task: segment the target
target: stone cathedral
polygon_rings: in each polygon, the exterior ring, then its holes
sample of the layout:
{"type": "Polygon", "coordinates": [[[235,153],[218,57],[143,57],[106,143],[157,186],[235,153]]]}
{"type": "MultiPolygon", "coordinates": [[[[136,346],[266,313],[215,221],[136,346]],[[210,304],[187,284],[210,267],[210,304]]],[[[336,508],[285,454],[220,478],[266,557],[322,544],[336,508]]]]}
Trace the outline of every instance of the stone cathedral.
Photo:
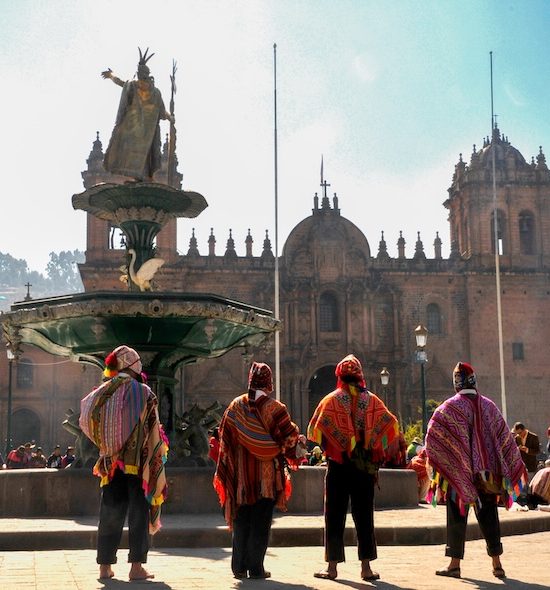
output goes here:
{"type": "MultiPolygon", "coordinates": [[[[499,249],[505,379],[508,422],[522,421],[543,440],[550,421],[550,362],[550,175],[542,149],[528,162],[496,126],[480,150],[474,146],[468,162],[461,155],[453,171],[449,170],[450,186],[443,206],[448,210],[450,255],[443,259],[440,235],[426,248],[419,235],[412,249],[401,236],[397,236],[397,258],[389,257],[384,234],[372,247],[353,221],[345,216],[346,198],[328,194],[326,181],[312,199],[312,215],[296,222],[280,254],[281,395],[295,421],[304,429],[318,400],[334,388],[334,365],[351,351],[361,359],[369,388],[379,394],[404,423],[421,418],[421,369],[416,362],[414,328],[421,323],[427,327],[426,398],[442,401],[452,392],[451,371],[458,360],[470,361],[476,369],[480,391],[501,406],[495,263],[495,243],[499,249]],[[495,224],[492,167],[493,151],[496,163],[497,220],[495,224]],[[382,387],[379,374],[384,367],[390,372],[389,385],[382,387]]],[[[174,220],[157,236],[157,255],[167,261],[154,278],[156,290],[214,293],[270,310],[274,307],[274,258],[268,234],[254,237],[262,245],[260,254],[253,254],[253,235],[242,236],[246,255],[236,255],[235,236],[216,237],[213,229],[206,244],[199,246],[193,232],[186,254],[177,253],[177,228],[174,220]]],[[[64,364],[42,368],[39,361],[54,358],[28,347],[25,352],[28,363],[18,367],[14,385],[14,421],[21,411],[32,418],[42,444],[55,444],[62,435],[58,426],[67,407],[78,408],[79,399],[99,377],[97,370],[64,364]]],[[[203,407],[216,399],[225,404],[245,389],[248,366],[252,359],[275,363],[273,346],[259,350],[233,351],[220,358],[187,366],[179,372],[176,400],[160,401],[171,405],[179,413],[196,401],[203,407]]],[[[120,273],[127,261],[117,228],[88,214],[86,261],[79,267],[86,291],[127,290],[120,273]]],[[[98,135],[82,175],[85,189],[99,182],[124,182],[103,170],[103,149],[98,135]]],[[[162,167],[154,178],[167,183],[168,159],[165,145],[162,167]]],[[[181,188],[182,177],[178,172],[171,176],[181,188]]]]}

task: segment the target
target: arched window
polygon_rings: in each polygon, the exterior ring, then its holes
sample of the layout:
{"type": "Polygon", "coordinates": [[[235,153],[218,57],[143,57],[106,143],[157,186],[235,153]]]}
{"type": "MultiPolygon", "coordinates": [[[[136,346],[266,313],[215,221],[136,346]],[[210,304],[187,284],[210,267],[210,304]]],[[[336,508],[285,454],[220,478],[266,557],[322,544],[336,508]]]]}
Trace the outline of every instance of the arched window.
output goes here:
{"type": "Polygon", "coordinates": [[[535,248],[535,226],[533,214],[529,211],[522,211],[519,215],[518,223],[519,227],[520,247],[520,253],[530,255],[536,253],[535,248]]]}
{"type": "MultiPolygon", "coordinates": [[[[507,254],[507,245],[505,240],[506,232],[506,218],[504,212],[498,209],[497,214],[497,235],[498,251],[500,255],[507,254]]],[[[494,254],[495,252],[494,213],[494,211],[491,215],[491,225],[490,229],[491,241],[491,249],[494,254]]]]}
{"type": "Polygon", "coordinates": [[[319,321],[320,331],[325,332],[333,332],[339,330],[338,313],[338,302],[334,294],[330,293],[323,293],[320,298],[319,313],[319,321]]]}
{"type": "Polygon", "coordinates": [[[33,363],[31,359],[27,358],[21,358],[17,364],[17,388],[31,388],[33,385],[33,363]]]}
{"type": "Polygon", "coordinates": [[[108,249],[112,250],[117,249],[124,249],[126,246],[126,242],[124,234],[119,227],[109,223],[108,244],[108,249]]]}
{"type": "Polygon", "coordinates": [[[427,327],[429,334],[442,334],[442,321],[440,309],[438,305],[434,303],[430,303],[427,307],[426,311],[427,327]]]}

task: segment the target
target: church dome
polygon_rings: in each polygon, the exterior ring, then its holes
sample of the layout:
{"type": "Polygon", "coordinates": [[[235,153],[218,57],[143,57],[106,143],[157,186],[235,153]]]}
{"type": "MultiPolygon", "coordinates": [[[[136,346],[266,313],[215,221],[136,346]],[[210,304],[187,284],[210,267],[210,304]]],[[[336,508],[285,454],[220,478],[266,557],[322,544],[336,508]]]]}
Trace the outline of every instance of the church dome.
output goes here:
{"type": "Polygon", "coordinates": [[[282,254],[286,267],[299,275],[305,276],[313,275],[316,270],[324,274],[330,274],[335,279],[343,273],[359,276],[365,273],[370,257],[370,249],[367,239],[360,229],[347,219],[341,216],[338,206],[338,196],[334,195],[332,208],[327,197],[325,187],[325,195],[322,200],[322,206],[318,206],[319,197],[315,194],[312,215],[301,221],[290,233],[284,245],[282,254]]]}
{"type": "Polygon", "coordinates": [[[484,168],[492,166],[493,149],[495,153],[495,162],[497,166],[507,166],[511,165],[518,169],[529,166],[520,151],[510,144],[507,136],[502,136],[497,126],[493,128],[492,140],[490,141],[488,136],[484,141],[483,147],[476,155],[477,157],[472,159],[471,167],[477,165],[484,168]]]}

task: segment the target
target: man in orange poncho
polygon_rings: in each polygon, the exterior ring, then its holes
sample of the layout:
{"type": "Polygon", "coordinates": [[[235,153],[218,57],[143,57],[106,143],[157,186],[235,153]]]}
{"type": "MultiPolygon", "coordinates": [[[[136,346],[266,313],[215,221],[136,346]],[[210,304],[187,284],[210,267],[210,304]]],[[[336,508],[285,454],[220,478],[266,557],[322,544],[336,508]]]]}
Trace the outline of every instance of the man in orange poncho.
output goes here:
{"type": "Polygon", "coordinates": [[[120,346],[106,357],[104,374],[108,380],[88,394],[81,402],[80,428],[99,449],[99,458],[93,469],[94,474],[101,477],[102,492],[98,531],[97,562],[100,566],[100,579],[113,578],[112,564],[116,563],[116,555],[125,519],[128,511],[130,581],[155,577],[144,569],[149,547],[149,533],[154,534],[160,527],[160,508],[166,496],[166,481],[164,465],[168,450],[167,441],[159,421],[157,398],[149,387],[143,382],[141,361],[137,352],[128,346],[120,346]]]}
{"type": "Polygon", "coordinates": [[[324,447],[328,463],[325,485],[325,556],[328,566],[325,570],[315,573],[315,577],[325,579],[335,579],[337,575],[337,564],[345,560],[343,539],[347,509],[351,496],[351,509],[356,528],[358,541],[358,555],[361,562],[361,578],[366,581],[378,580],[380,575],[372,571],[370,562],[377,557],[373,519],[374,487],[379,467],[386,459],[385,450],[399,435],[398,422],[378,397],[367,390],[360,361],[353,355],[348,355],[336,366],[337,388],[322,399],[311,418],[308,428],[308,438],[324,447]]]}
{"type": "Polygon", "coordinates": [[[290,484],[287,467],[287,462],[297,467],[296,446],[298,438],[298,427],[292,422],[285,405],[270,397],[273,387],[271,368],[267,364],[254,362],[249,371],[248,391],[233,400],[225,412],[219,427],[220,445],[217,467],[213,482],[223,508],[226,521],[233,533],[232,546],[232,570],[235,578],[265,579],[271,576],[270,572],[265,570],[263,564],[268,542],[274,506],[284,511],[290,494],[290,484]]]}

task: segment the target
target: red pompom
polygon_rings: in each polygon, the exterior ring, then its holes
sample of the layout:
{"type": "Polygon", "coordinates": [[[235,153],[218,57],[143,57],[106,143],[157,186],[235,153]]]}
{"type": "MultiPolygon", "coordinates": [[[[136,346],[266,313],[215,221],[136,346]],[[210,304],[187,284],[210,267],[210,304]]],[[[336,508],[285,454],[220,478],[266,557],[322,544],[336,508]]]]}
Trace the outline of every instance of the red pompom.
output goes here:
{"type": "Polygon", "coordinates": [[[116,356],[113,351],[112,353],[111,353],[107,356],[105,360],[105,364],[106,368],[111,369],[116,369],[118,360],[116,356]]]}

